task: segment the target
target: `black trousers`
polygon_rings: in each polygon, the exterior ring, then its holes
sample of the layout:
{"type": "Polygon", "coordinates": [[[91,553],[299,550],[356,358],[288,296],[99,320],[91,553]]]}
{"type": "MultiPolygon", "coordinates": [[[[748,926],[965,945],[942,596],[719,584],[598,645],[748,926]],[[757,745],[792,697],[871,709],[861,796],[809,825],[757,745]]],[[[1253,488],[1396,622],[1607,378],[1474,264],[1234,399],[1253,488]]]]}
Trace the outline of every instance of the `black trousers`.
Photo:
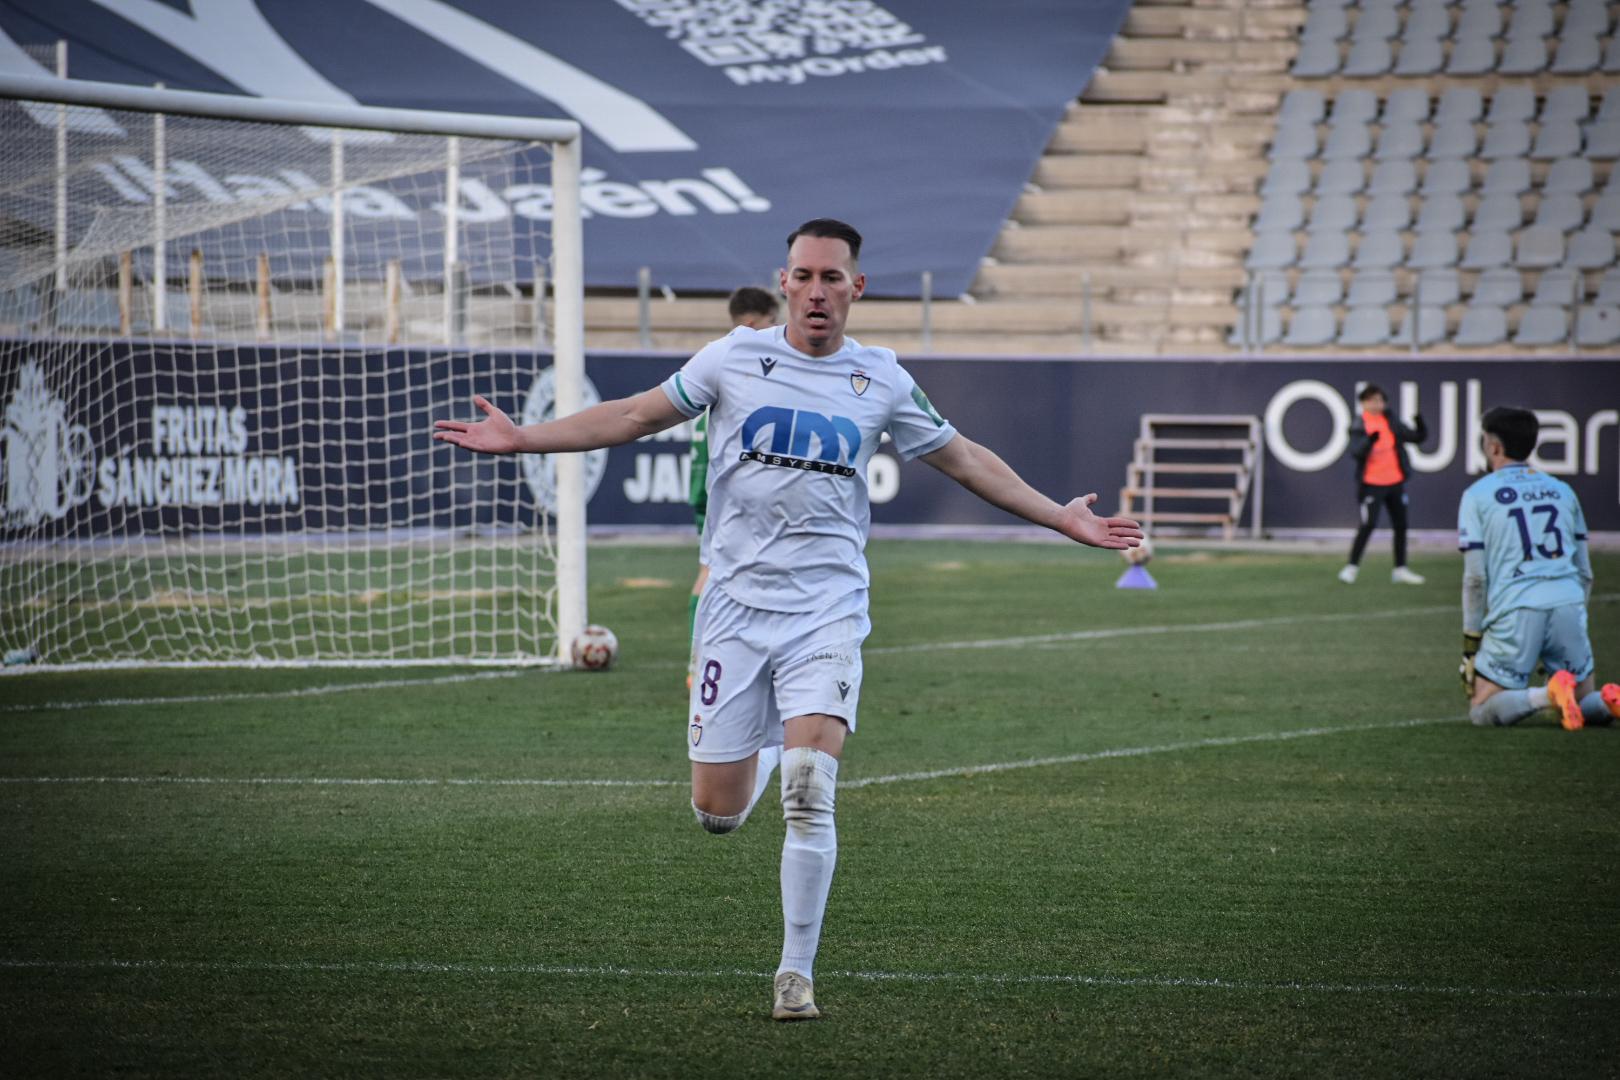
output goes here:
{"type": "Polygon", "coordinates": [[[1350,564],[1359,565],[1369,539],[1378,523],[1382,506],[1388,508],[1394,535],[1394,566],[1405,567],[1407,559],[1407,497],[1404,482],[1393,485],[1380,485],[1360,484],[1358,494],[1360,525],[1355,536],[1349,559],[1350,564]]]}

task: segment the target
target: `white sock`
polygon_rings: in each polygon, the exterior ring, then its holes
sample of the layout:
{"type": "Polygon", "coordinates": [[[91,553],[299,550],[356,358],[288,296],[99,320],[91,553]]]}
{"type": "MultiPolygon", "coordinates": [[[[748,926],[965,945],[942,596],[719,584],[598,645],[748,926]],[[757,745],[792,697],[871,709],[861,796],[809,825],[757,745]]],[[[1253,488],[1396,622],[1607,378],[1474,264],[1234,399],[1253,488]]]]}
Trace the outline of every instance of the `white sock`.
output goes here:
{"type": "Polygon", "coordinates": [[[836,859],[835,790],[838,759],[817,749],[802,747],[783,751],[781,790],[786,832],[781,861],[781,884],[784,921],[784,944],[778,973],[791,970],[813,979],[813,966],[836,859]]]}
{"type": "Polygon", "coordinates": [[[755,786],[744,815],[749,814],[770,784],[771,776],[782,756],[782,746],[769,746],[758,751],[756,769],[755,786]]]}
{"type": "Polygon", "coordinates": [[[1544,687],[1521,690],[1509,690],[1498,692],[1481,704],[1471,708],[1470,715],[1474,724],[1484,726],[1505,726],[1514,724],[1525,717],[1549,705],[1549,697],[1544,687]]]}

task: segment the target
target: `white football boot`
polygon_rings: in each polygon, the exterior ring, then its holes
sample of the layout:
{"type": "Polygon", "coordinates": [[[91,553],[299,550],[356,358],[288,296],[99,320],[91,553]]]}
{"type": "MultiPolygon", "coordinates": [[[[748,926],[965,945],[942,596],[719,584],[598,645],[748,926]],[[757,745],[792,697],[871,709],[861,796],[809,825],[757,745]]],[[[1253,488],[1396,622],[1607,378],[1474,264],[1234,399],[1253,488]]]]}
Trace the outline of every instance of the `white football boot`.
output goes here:
{"type": "Polygon", "coordinates": [[[1425,577],[1414,572],[1404,566],[1400,566],[1393,569],[1391,576],[1391,581],[1396,584],[1421,585],[1425,583],[1425,577]]]}
{"type": "Polygon", "coordinates": [[[1353,584],[1356,582],[1359,570],[1358,566],[1354,564],[1348,564],[1341,569],[1337,576],[1339,581],[1346,584],[1353,584]]]}
{"type": "Polygon", "coordinates": [[[772,1018],[778,1021],[817,1019],[821,1015],[813,999],[813,985],[811,980],[796,971],[785,971],[776,975],[774,983],[775,999],[772,1018]]]}

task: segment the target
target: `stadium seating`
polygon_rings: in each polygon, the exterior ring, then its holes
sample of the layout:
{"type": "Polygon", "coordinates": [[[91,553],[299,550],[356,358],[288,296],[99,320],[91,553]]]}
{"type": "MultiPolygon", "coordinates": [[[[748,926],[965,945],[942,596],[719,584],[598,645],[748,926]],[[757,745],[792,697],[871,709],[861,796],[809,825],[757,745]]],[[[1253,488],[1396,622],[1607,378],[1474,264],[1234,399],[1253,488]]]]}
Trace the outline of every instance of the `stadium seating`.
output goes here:
{"type": "MultiPolygon", "coordinates": [[[[1294,185],[1287,208],[1270,209],[1266,221],[1280,228],[1292,217],[1298,260],[1278,267],[1289,276],[1339,271],[1348,283],[1341,301],[1316,277],[1307,298],[1280,306],[1284,344],[1304,348],[1325,346],[1328,315],[1339,317],[1334,347],[1355,348],[1412,344],[1457,348],[1612,347],[1620,338],[1620,276],[1616,246],[1620,212],[1620,85],[1603,74],[1620,72],[1620,42],[1614,6],[1598,0],[1323,0],[1307,4],[1281,112],[1291,118],[1282,147],[1314,177],[1311,186],[1294,185]],[[1296,332],[1291,322],[1308,309],[1305,326],[1296,332]],[[1348,236],[1342,245],[1331,234],[1342,225],[1348,236]]],[[[1282,251],[1283,236],[1270,235],[1267,244],[1282,251]]]]}

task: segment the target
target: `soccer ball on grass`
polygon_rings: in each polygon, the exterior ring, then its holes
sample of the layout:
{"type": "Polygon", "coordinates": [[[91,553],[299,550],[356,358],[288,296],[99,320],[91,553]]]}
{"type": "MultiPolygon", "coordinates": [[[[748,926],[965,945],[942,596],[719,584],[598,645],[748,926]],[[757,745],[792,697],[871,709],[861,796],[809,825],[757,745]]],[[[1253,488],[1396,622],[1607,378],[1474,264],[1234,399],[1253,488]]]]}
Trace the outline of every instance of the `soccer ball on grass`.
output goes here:
{"type": "Polygon", "coordinates": [[[571,657],[574,668],[594,671],[607,670],[615,661],[618,654],[618,642],[613,632],[605,627],[593,624],[586,627],[571,643],[571,657]]]}
{"type": "Polygon", "coordinates": [[[1150,539],[1144,536],[1137,547],[1122,549],[1120,554],[1129,565],[1145,565],[1153,558],[1153,549],[1150,539]]]}

